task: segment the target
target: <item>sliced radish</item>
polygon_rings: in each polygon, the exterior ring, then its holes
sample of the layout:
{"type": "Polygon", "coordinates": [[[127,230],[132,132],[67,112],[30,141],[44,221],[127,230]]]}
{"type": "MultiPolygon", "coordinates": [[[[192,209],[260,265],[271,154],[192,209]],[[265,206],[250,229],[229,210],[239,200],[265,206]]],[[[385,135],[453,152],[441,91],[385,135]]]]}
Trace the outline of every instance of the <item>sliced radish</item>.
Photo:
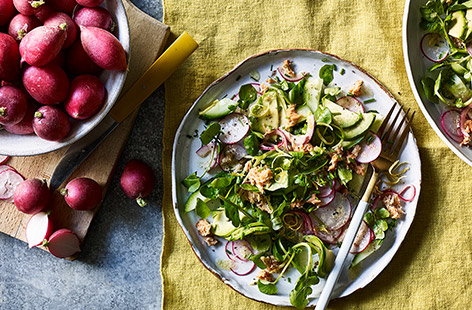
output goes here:
{"type": "Polygon", "coordinates": [[[252,254],[253,254],[253,251],[250,245],[247,241],[243,240],[237,240],[232,243],[232,251],[236,258],[244,262],[248,262],[250,260],[246,259],[252,254]]]}
{"type": "Polygon", "coordinates": [[[232,113],[221,120],[219,123],[221,127],[221,133],[219,136],[220,141],[226,144],[234,144],[242,140],[246,136],[250,129],[250,124],[249,120],[245,115],[237,113],[232,113]]]}
{"type": "Polygon", "coordinates": [[[357,113],[362,113],[365,111],[363,106],[361,102],[354,97],[350,96],[346,96],[339,98],[336,102],[337,104],[350,111],[357,113]]]}
{"type": "Polygon", "coordinates": [[[320,188],[319,190],[320,192],[318,196],[320,198],[325,198],[334,194],[334,180],[333,183],[330,185],[326,185],[320,188]]]}
{"type": "Polygon", "coordinates": [[[381,153],[382,149],[382,144],[380,138],[376,135],[372,135],[372,139],[368,139],[364,141],[360,144],[361,148],[361,150],[357,158],[355,159],[360,163],[369,163],[373,161],[379,157],[381,153]]]}
{"type": "Polygon", "coordinates": [[[334,183],[333,187],[335,191],[339,191],[342,187],[342,184],[337,180],[339,179],[335,179],[334,182],[334,183]]]}
{"type": "Polygon", "coordinates": [[[315,226],[315,235],[323,241],[329,244],[334,244],[338,243],[339,238],[342,233],[343,230],[341,229],[333,231],[320,229],[320,228],[315,226]]]}
{"type": "Polygon", "coordinates": [[[0,165],[3,164],[5,164],[10,158],[10,156],[2,155],[0,155],[0,165]]]}
{"type": "Polygon", "coordinates": [[[202,163],[202,165],[205,169],[209,168],[212,169],[218,166],[219,164],[219,151],[220,147],[218,143],[214,141],[213,141],[198,150],[203,157],[201,158],[205,158],[205,162],[202,163]],[[205,151],[201,151],[204,147],[205,151]],[[202,155],[205,154],[205,156],[202,155]]]}
{"type": "Polygon", "coordinates": [[[449,46],[446,40],[440,35],[436,33],[429,33],[424,35],[420,43],[420,47],[423,54],[427,59],[433,62],[438,63],[444,61],[447,57],[449,53],[449,46]]]}
{"type": "Polygon", "coordinates": [[[441,116],[441,127],[446,134],[453,140],[459,143],[463,140],[463,136],[461,131],[460,128],[460,113],[456,110],[449,110],[444,112],[441,116]]]}
{"type": "Polygon", "coordinates": [[[220,155],[219,161],[220,163],[220,167],[225,171],[229,171],[242,159],[247,155],[246,149],[242,146],[238,144],[232,144],[224,147],[220,155]]]}
{"type": "Polygon", "coordinates": [[[26,227],[26,237],[28,244],[30,248],[38,246],[42,244],[44,240],[49,238],[53,231],[53,224],[50,218],[48,213],[43,212],[39,212],[31,217],[26,227]]]}
{"type": "Polygon", "coordinates": [[[344,195],[337,193],[334,198],[332,202],[325,206],[317,209],[313,213],[327,228],[329,230],[333,231],[337,230],[342,227],[347,223],[350,218],[351,212],[351,205],[348,198],[344,195]]]}
{"type": "Polygon", "coordinates": [[[212,144],[210,143],[211,144],[204,145],[197,150],[196,153],[199,157],[204,158],[209,155],[212,149],[212,144]]]}
{"type": "Polygon", "coordinates": [[[49,250],[53,255],[59,258],[64,258],[72,256],[80,251],[80,241],[76,234],[71,231],[67,229],[60,229],[52,234],[48,240],[44,244],[49,250]]]}
{"type": "Polygon", "coordinates": [[[238,260],[234,261],[233,262],[232,267],[229,269],[237,275],[241,276],[245,276],[248,275],[253,272],[256,266],[254,262],[251,261],[245,262],[238,260]]]}
{"type": "Polygon", "coordinates": [[[11,170],[16,171],[14,168],[8,165],[0,165],[0,173],[7,170],[11,170]]]}
{"type": "Polygon", "coordinates": [[[323,197],[320,196],[319,198],[321,202],[320,207],[324,207],[330,204],[335,198],[336,197],[336,193],[333,188],[333,190],[330,195],[323,197]]]}
{"type": "Polygon", "coordinates": [[[356,254],[360,253],[365,250],[368,246],[375,238],[375,234],[371,228],[364,222],[362,222],[350,251],[352,254],[356,254]]]}
{"type": "Polygon", "coordinates": [[[16,188],[20,183],[24,181],[24,179],[19,173],[14,170],[10,169],[8,169],[1,172],[0,173],[0,200],[7,200],[12,198],[16,189],[16,188]]]}
{"type": "Polygon", "coordinates": [[[282,78],[289,82],[297,82],[303,79],[304,75],[302,74],[298,74],[294,77],[289,77],[285,75],[282,68],[280,67],[277,68],[277,69],[282,78]]]}

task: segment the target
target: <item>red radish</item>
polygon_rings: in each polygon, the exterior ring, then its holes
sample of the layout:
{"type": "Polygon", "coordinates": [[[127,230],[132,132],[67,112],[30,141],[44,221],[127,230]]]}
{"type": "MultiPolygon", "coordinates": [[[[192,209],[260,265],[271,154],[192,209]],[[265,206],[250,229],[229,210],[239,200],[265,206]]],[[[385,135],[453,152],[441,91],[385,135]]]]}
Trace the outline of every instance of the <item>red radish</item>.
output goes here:
{"type": "Polygon", "coordinates": [[[447,57],[449,53],[449,46],[446,40],[442,36],[437,33],[427,33],[422,37],[420,45],[421,51],[425,57],[429,60],[433,62],[439,63],[443,61],[447,57]]]}
{"type": "Polygon", "coordinates": [[[22,58],[22,62],[26,62],[33,66],[44,66],[51,62],[59,53],[63,47],[67,37],[67,24],[65,22],[59,26],[42,26],[34,29],[23,38],[20,44],[20,54],[22,58]]]}
{"type": "Polygon", "coordinates": [[[333,231],[325,229],[327,228],[322,229],[322,228],[315,225],[315,235],[321,239],[323,241],[329,244],[335,244],[339,242],[339,239],[342,234],[344,230],[343,228],[333,231]]]}
{"type": "Polygon", "coordinates": [[[16,189],[18,185],[22,183],[24,179],[18,172],[13,169],[7,169],[0,172],[0,200],[7,200],[13,198],[16,189]]]}
{"type": "Polygon", "coordinates": [[[93,27],[101,28],[109,31],[113,31],[114,23],[111,14],[106,9],[101,7],[97,7],[93,8],[84,7],[75,12],[74,16],[74,20],[78,26],[93,27]]]}
{"type": "Polygon", "coordinates": [[[75,233],[68,229],[60,229],[53,233],[46,242],[42,244],[47,247],[51,254],[59,258],[63,258],[70,257],[80,252],[80,241],[78,237],[75,233]]]}
{"type": "Polygon", "coordinates": [[[60,12],[55,13],[50,15],[44,22],[44,26],[55,27],[53,28],[61,27],[64,23],[66,26],[66,39],[63,44],[63,47],[66,48],[70,47],[76,40],[78,35],[78,29],[76,24],[71,18],[71,17],[64,13],[60,12]]]}
{"type": "Polygon", "coordinates": [[[10,158],[10,156],[2,155],[0,155],[0,165],[2,165],[6,163],[10,158]]]}
{"type": "Polygon", "coordinates": [[[20,56],[18,44],[15,39],[8,35],[0,32],[0,80],[13,81],[18,78],[20,70],[20,56]]]}
{"type": "Polygon", "coordinates": [[[13,0],[14,5],[17,11],[24,15],[33,15],[41,11],[45,6],[45,1],[43,0],[13,0]]]}
{"type": "Polygon", "coordinates": [[[56,65],[62,68],[65,67],[66,58],[65,53],[66,52],[62,51],[56,56],[56,58],[51,61],[48,65],[49,66],[56,65]]]}
{"type": "Polygon", "coordinates": [[[321,201],[321,205],[319,206],[323,207],[328,205],[335,199],[336,195],[336,191],[333,189],[327,196],[323,195],[323,196],[324,197],[320,196],[319,197],[321,201]]]}
{"type": "Polygon", "coordinates": [[[12,0],[0,0],[0,26],[6,25],[11,19],[15,14],[15,8],[12,0]]]}
{"type": "Polygon", "coordinates": [[[371,228],[364,222],[362,222],[350,251],[352,254],[356,254],[360,253],[365,250],[368,246],[375,238],[375,234],[371,228]]]}
{"type": "Polygon", "coordinates": [[[74,0],[48,0],[48,4],[50,4],[54,10],[62,12],[69,14],[67,15],[72,15],[72,14],[74,10],[77,5],[77,2],[74,0]]]}
{"type": "Polygon", "coordinates": [[[360,144],[361,148],[361,150],[359,154],[356,159],[359,163],[369,163],[373,161],[379,157],[381,153],[382,149],[382,143],[380,139],[377,135],[372,135],[370,139],[368,136],[367,140],[365,140],[360,144]]]}
{"type": "Polygon", "coordinates": [[[35,214],[42,211],[46,210],[49,206],[51,195],[50,190],[45,180],[33,179],[29,179],[24,181],[16,187],[14,194],[14,203],[17,209],[22,212],[28,214],[35,214]]]}
{"type": "Polygon", "coordinates": [[[9,25],[8,31],[9,35],[16,39],[17,41],[21,41],[24,36],[32,30],[37,27],[41,26],[41,22],[37,18],[33,16],[29,16],[18,14],[11,21],[9,25]]]}
{"type": "Polygon", "coordinates": [[[107,70],[114,70],[123,71],[127,69],[127,58],[126,53],[123,47],[116,37],[104,29],[93,27],[80,27],[81,31],[81,41],[84,49],[93,62],[97,64],[100,67],[107,70]]]}
{"type": "Polygon", "coordinates": [[[49,213],[43,212],[39,212],[32,216],[28,222],[26,229],[26,239],[30,248],[32,248],[43,244],[43,242],[49,238],[53,231],[53,222],[49,217],[49,213]]]}
{"type": "Polygon", "coordinates": [[[68,72],[78,75],[83,74],[98,74],[103,70],[92,61],[83,48],[80,38],[69,48],[66,57],[66,64],[68,72]]]}
{"type": "Polygon", "coordinates": [[[319,208],[313,212],[312,211],[313,215],[317,217],[329,230],[333,231],[337,230],[346,224],[350,218],[351,214],[351,205],[348,198],[344,195],[337,193],[333,201],[327,205],[323,207],[319,208]]]}
{"type": "Polygon", "coordinates": [[[219,136],[220,141],[226,144],[234,144],[242,140],[246,136],[250,129],[250,124],[249,120],[245,115],[237,113],[232,113],[219,121],[221,128],[221,133],[219,136]]]}
{"type": "Polygon", "coordinates": [[[76,2],[80,5],[84,6],[85,7],[96,7],[100,6],[103,2],[105,0],[76,0],[76,2]]]}
{"type": "Polygon", "coordinates": [[[40,11],[35,12],[34,16],[39,20],[42,22],[44,22],[48,17],[56,12],[52,7],[47,4],[43,4],[40,11]]]}
{"type": "Polygon", "coordinates": [[[242,146],[238,144],[231,144],[233,145],[228,145],[224,147],[220,155],[219,161],[221,169],[225,171],[230,171],[234,166],[234,165],[242,159],[247,155],[247,153],[246,149],[242,146]]]}
{"type": "Polygon", "coordinates": [[[101,109],[105,102],[107,92],[105,87],[98,77],[91,75],[82,75],[77,77],[72,81],[69,94],[64,107],[67,113],[74,119],[86,119],[93,116],[101,109]]]}
{"type": "Polygon", "coordinates": [[[339,105],[348,110],[353,112],[360,113],[364,112],[364,108],[361,102],[355,98],[351,96],[345,96],[340,98],[335,102],[339,105]]]}
{"type": "Polygon", "coordinates": [[[89,210],[93,209],[99,205],[103,198],[103,194],[102,187],[95,181],[91,179],[87,178],[76,178],[68,183],[65,188],[61,189],[61,193],[64,197],[66,202],[72,209],[79,210],[89,210]]]}
{"type": "Polygon", "coordinates": [[[138,205],[143,207],[147,205],[147,204],[143,198],[145,198],[152,192],[155,182],[155,178],[152,169],[148,165],[141,161],[137,160],[131,160],[126,164],[123,172],[120,179],[120,184],[124,192],[128,197],[132,199],[136,199],[138,205]]]}
{"type": "Polygon", "coordinates": [[[59,104],[65,100],[68,94],[69,86],[69,80],[65,72],[57,65],[50,65],[43,67],[36,67],[32,66],[27,68],[24,72],[23,77],[23,85],[31,96],[38,102],[45,105],[59,104]]]}
{"type": "Polygon", "coordinates": [[[19,89],[15,87],[11,86],[4,86],[0,88],[0,124],[5,125],[13,125],[19,123],[25,116],[27,111],[28,105],[28,99],[25,93],[19,89]]]}
{"type": "Polygon", "coordinates": [[[1,165],[0,166],[0,173],[4,171],[8,170],[17,171],[14,168],[9,165],[3,164],[1,165]]]}
{"type": "Polygon", "coordinates": [[[43,106],[35,112],[34,117],[33,124],[33,128],[36,135],[43,139],[51,141],[61,141],[69,134],[71,126],[70,122],[67,115],[63,112],[55,107],[49,106],[43,106]]]}
{"type": "Polygon", "coordinates": [[[462,142],[463,138],[463,135],[461,129],[460,123],[460,119],[461,113],[456,110],[446,110],[441,116],[441,127],[446,134],[452,139],[456,142],[458,143],[462,142]]]}
{"type": "Polygon", "coordinates": [[[4,125],[4,129],[8,132],[13,134],[22,135],[32,134],[34,133],[33,126],[33,121],[34,113],[37,109],[35,105],[30,103],[29,102],[28,107],[26,113],[24,117],[19,123],[12,125],[4,125]]]}

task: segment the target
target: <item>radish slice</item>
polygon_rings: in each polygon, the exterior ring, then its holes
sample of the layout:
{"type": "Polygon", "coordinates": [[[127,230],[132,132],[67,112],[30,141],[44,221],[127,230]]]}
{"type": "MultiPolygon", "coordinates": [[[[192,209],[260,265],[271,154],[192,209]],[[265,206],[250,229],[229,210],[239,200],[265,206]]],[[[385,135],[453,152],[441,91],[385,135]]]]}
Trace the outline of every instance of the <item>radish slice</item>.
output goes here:
{"type": "Polygon", "coordinates": [[[45,244],[51,253],[55,256],[59,258],[64,258],[72,256],[80,251],[80,241],[76,234],[71,231],[67,229],[60,229],[52,234],[48,240],[45,244]]]}
{"type": "Polygon", "coordinates": [[[256,266],[254,262],[250,261],[246,262],[240,261],[233,261],[233,264],[231,268],[229,269],[237,275],[241,276],[245,276],[248,275],[253,272],[256,266]]]}
{"type": "Polygon", "coordinates": [[[449,53],[449,47],[447,41],[438,34],[436,33],[429,33],[424,35],[420,43],[420,47],[423,54],[427,59],[433,62],[438,63],[444,61],[447,57],[449,53]]]}
{"type": "Polygon", "coordinates": [[[336,196],[336,193],[333,188],[333,190],[329,196],[323,197],[319,197],[321,201],[320,207],[324,207],[328,205],[334,200],[336,196]]]}
{"type": "Polygon", "coordinates": [[[343,231],[342,229],[337,230],[333,231],[324,229],[324,230],[319,227],[315,226],[315,235],[323,241],[329,244],[334,244],[338,243],[338,240],[343,231]]]}
{"type": "Polygon", "coordinates": [[[211,170],[219,165],[219,145],[215,141],[211,141],[210,143],[202,147],[198,150],[197,149],[197,154],[200,153],[199,157],[205,158],[205,160],[202,164],[202,166],[206,169],[209,167],[211,170]]]}
{"type": "Polygon", "coordinates": [[[5,163],[11,158],[8,156],[4,155],[0,155],[0,165],[5,163]]]}
{"type": "Polygon", "coordinates": [[[236,258],[244,262],[250,261],[246,258],[253,254],[253,253],[252,249],[250,245],[247,241],[243,240],[237,240],[232,243],[232,251],[236,258]]]}
{"type": "Polygon", "coordinates": [[[346,196],[338,193],[335,196],[334,200],[329,204],[314,211],[313,214],[326,226],[328,230],[335,231],[342,227],[349,221],[351,213],[351,204],[346,196]]]}
{"type": "Polygon", "coordinates": [[[7,170],[11,170],[16,171],[14,168],[8,165],[0,165],[0,173],[7,170]]]}
{"type": "Polygon", "coordinates": [[[357,158],[356,159],[357,162],[362,163],[369,163],[373,161],[379,157],[381,153],[382,149],[382,144],[380,139],[377,135],[373,135],[369,142],[365,141],[364,141],[360,144],[361,148],[361,150],[357,158]]]}
{"type": "Polygon", "coordinates": [[[16,188],[20,183],[24,181],[24,179],[19,173],[14,170],[10,169],[8,169],[1,172],[0,173],[0,200],[7,200],[12,198],[14,194],[16,188]]]}
{"type": "Polygon", "coordinates": [[[26,237],[29,247],[32,248],[41,245],[45,239],[48,239],[53,231],[53,224],[50,218],[48,213],[43,212],[39,212],[31,217],[26,227],[26,237]]]}
{"type": "Polygon", "coordinates": [[[294,77],[289,77],[285,75],[281,67],[278,67],[277,69],[282,78],[289,82],[297,82],[303,79],[304,75],[302,74],[298,74],[294,77]]]}
{"type": "Polygon", "coordinates": [[[351,96],[346,96],[339,98],[336,102],[337,104],[350,111],[357,113],[362,113],[365,111],[363,106],[361,102],[355,98],[351,96]]]}
{"type": "Polygon", "coordinates": [[[375,238],[375,234],[371,228],[363,221],[359,229],[353,244],[351,247],[350,251],[352,254],[356,254],[360,253],[365,250],[368,246],[375,238]]]}
{"type": "Polygon", "coordinates": [[[220,155],[219,161],[220,163],[220,167],[225,171],[230,171],[233,167],[234,169],[235,165],[247,155],[246,149],[242,146],[238,144],[234,144],[230,145],[227,145],[223,150],[220,155]]]}
{"type": "Polygon", "coordinates": [[[226,144],[234,144],[242,140],[246,136],[250,129],[250,124],[249,120],[245,115],[237,113],[232,113],[221,120],[219,123],[221,127],[220,141],[226,144]]]}
{"type": "Polygon", "coordinates": [[[331,186],[326,185],[320,188],[320,192],[318,196],[320,198],[325,198],[334,194],[334,180],[331,186]]]}
{"type": "Polygon", "coordinates": [[[441,127],[446,134],[453,140],[456,142],[460,143],[463,139],[463,137],[462,133],[460,129],[460,113],[456,110],[449,110],[444,112],[441,116],[441,127]]]}
{"type": "Polygon", "coordinates": [[[196,153],[199,157],[204,158],[209,155],[212,149],[212,143],[209,144],[205,145],[204,145],[197,150],[196,153]]]}

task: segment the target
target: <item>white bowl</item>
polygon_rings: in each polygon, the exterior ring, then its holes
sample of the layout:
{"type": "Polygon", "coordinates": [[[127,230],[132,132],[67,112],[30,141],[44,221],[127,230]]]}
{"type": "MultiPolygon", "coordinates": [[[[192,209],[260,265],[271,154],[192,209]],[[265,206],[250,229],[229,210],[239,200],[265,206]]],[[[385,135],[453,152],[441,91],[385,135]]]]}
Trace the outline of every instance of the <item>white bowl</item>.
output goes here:
{"type": "MultiPolygon", "coordinates": [[[[99,124],[108,113],[118,98],[124,84],[127,75],[127,71],[105,71],[99,76],[106,88],[108,93],[107,100],[99,113],[92,117],[86,120],[72,122],[72,130],[66,139],[59,142],[46,141],[34,135],[14,135],[9,133],[4,130],[0,130],[0,154],[14,156],[32,156],[51,152],[70,145],[83,137],[99,124]]],[[[127,52],[129,59],[130,49],[130,38],[128,21],[125,9],[121,0],[106,0],[102,6],[108,10],[112,15],[117,25],[114,35],[117,37],[127,52]]]]}

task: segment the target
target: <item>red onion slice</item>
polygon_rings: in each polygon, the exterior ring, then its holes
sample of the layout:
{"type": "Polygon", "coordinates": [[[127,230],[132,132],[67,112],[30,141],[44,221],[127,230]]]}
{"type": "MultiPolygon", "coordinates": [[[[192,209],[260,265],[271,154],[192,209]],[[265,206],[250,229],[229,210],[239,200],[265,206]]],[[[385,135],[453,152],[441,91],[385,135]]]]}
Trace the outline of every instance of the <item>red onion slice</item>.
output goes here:
{"type": "Polygon", "coordinates": [[[285,75],[281,67],[278,67],[277,69],[282,78],[289,82],[297,82],[303,79],[304,75],[300,74],[298,74],[294,77],[289,77],[285,75]]]}
{"type": "Polygon", "coordinates": [[[449,47],[447,41],[438,34],[434,33],[428,33],[423,36],[420,43],[420,47],[421,51],[426,58],[431,61],[437,63],[444,61],[447,57],[449,53],[449,47]]]}
{"type": "Polygon", "coordinates": [[[237,240],[232,243],[232,251],[236,258],[244,262],[250,261],[246,258],[249,257],[252,253],[253,255],[253,251],[250,245],[247,241],[243,240],[237,240]]]}
{"type": "Polygon", "coordinates": [[[232,272],[239,276],[246,276],[253,272],[256,266],[254,262],[250,261],[246,262],[239,261],[235,261],[234,260],[233,265],[230,269],[232,272]]]}
{"type": "Polygon", "coordinates": [[[399,198],[405,202],[409,202],[413,201],[416,196],[416,188],[415,186],[410,184],[411,185],[408,185],[399,192],[396,191],[392,189],[388,189],[384,190],[381,196],[384,196],[390,194],[394,194],[398,195],[399,198]],[[410,197],[409,198],[405,197],[405,193],[407,193],[411,188],[412,192],[412,193],[410,197]]]}
{"type": "Polygon", "coordinates": [[[332,195],[334,192],[334,180],[331,185],[331,186],[326,185],[320,188],[319,190],[320,192],[318,196],[320,198],[325,198],[332,195]]]}

